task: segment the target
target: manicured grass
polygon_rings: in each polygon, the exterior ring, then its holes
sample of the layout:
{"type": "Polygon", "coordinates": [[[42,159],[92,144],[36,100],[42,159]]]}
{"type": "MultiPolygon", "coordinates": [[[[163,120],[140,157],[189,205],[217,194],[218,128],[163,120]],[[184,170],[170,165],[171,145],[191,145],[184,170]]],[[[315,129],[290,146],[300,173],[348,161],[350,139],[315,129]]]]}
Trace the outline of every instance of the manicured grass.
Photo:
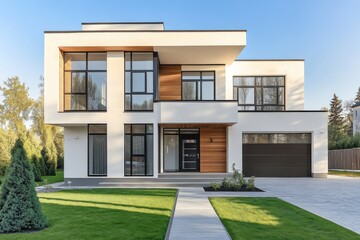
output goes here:
{"type": "Polygon", "coordinates": [[[36,186],[40,186],[45,185],[45,184],[44,180],[47,179],[47,184],[50,184],[59,182],[63,182],[64,180],[64,171],[62,170],[56,170],[56,176],[42,176],[43,181],[41,182],[36,182],[36,186]]]}
{"type": "Polygon", "coordinates": [[[338,239],[360,239],[359,235],[336,224],[315,215],[295,206],[276,198],[217,198],[209,198],[212,204],[227,230],[233,239],[266,239],[270,240],[275,239],[315,239],[319,240],[338,239]]]}
{"type": "Polygon", "coordinates": [[[174,203],[176,190],[168,189],[94,189],[92,190],[65,190],[57,192],[47,193],[37,193],[41,203],[43,211],[48,219],[49,227],[44,230],[32,233],[0,234],[0,239],[17,239],[26,240],[30,239],[45,240],[70,239],[144,239],[164,239],[174,203]]]}
{"type": "Polygon", "coordinates": [[[350,177],[360,177],[360,172],[345,171],[329,170],[328,174],[333,175],[345,176],[350,177]]]}

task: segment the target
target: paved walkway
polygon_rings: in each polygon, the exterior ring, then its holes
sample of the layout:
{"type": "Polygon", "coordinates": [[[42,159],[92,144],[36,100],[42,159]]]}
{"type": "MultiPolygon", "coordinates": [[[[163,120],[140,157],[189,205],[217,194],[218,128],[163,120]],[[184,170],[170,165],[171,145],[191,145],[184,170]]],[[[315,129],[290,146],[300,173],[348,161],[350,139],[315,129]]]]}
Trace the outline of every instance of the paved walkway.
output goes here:
{"type": "Polygon", "coordinates": [[[230,239],[228,234],[225,229],[209,201],[202,188],[180,188],[177,201],[172,224],[169,237],[170,240],[185,239],[207,239],[226,240],[230,239]]]}

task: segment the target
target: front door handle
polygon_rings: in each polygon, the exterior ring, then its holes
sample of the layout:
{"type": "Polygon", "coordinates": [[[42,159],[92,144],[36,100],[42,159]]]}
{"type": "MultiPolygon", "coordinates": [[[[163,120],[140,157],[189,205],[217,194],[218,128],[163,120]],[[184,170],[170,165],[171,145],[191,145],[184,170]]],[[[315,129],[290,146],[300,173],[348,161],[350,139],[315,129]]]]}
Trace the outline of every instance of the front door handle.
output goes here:
{"type": "Polygon", "coordinates": [[[199,154],[197,154],[197,159],[199,159],[199,154]]]}

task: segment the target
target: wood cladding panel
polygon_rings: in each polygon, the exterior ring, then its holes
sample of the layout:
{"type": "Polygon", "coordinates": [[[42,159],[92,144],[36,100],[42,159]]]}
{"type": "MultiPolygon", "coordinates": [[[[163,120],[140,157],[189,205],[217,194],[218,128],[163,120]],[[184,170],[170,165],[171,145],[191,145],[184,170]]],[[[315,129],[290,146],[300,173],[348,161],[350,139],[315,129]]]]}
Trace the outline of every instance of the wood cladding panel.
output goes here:
{"type": "Polygon", "coordinates": [[[173,65],[169,66],[160,66],[159,73],[159,96],[160,100],[181,100],[181,66],[179,65],[173,65]]]}
{"type": "Polygon", "coordinates": [[[63,77],[64,69],[64,63],[63,54],[61,51],[59,54],[59,111],[62,112],[64,111],[64,81],[63,77]]]}
{"type": "Polygon", "coordinates": [[[200,130],[200,172],[208,173],[215,172],[226,172],[226,146],[227,142],[226,137],[226,127],[221,128],[217,128],[201,127],[200,130]]]}

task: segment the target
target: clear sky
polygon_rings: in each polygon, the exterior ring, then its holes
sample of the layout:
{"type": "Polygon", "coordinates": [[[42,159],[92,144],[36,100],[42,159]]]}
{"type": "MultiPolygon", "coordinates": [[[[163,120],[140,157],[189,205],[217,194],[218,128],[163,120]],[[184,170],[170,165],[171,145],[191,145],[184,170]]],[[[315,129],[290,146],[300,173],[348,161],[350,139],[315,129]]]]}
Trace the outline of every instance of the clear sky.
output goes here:
{"type": "Polygon", "coordinates": [[[188,0],[174,1],[169,0],[161,1],[151,0],[145,1],[73,0],[49,1],[41,0],[14,0],[10,1],[0,0],[0,78],[1,84],[9,77],[18,75],[30,89],[31,96],[35,98],[39,95],[38,82],[39,76],[43,74],[43,30],[80,30],[82,22],[99,22],[164,21],[166,29],[193,29],[247,29],[247,46],[238,58],[242,59],[285,58],[305,59],[305,109],[319,109],[324,106],[328,106],[333,93],[337,94],[342,100],[353,99],[360,84],[360,0],[271,0],[202,1],[188,0]]]}

